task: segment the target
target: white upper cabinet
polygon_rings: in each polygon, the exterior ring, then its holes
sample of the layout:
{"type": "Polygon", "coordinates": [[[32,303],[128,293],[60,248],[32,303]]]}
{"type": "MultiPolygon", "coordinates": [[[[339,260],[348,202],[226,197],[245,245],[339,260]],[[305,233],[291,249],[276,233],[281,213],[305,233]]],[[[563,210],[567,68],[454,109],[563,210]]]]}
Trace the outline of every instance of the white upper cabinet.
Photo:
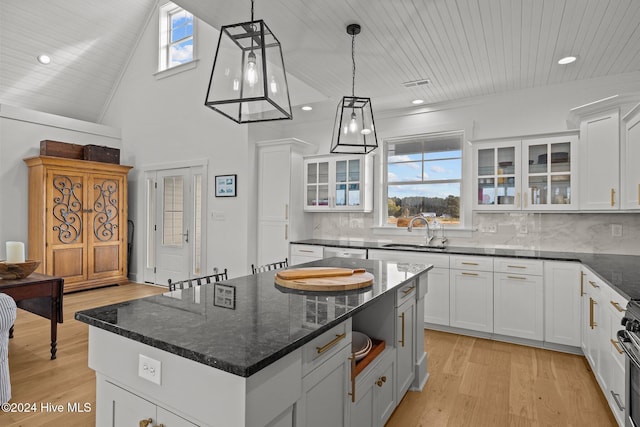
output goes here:
{"type": "Polygon", "coordinates": [[[576,195],[577,136],[573,133],[543,137],[493,141],[478,141],[474,143],[474,180],[477,192],[474,196],[474,209],[495,211],[500,210],[571,210],[577,208],[576,195]]]}
{"type": "Polygon", "coordinates": [[[304,165],[304,211],[346,211],[371,212],[373,207],[373,179],[372,156],[358,155],[335,156],[314,156],[305,158],[304,165]]]}
{"type": "Polygon", "coordinates": [[[615,109],[603,113],[590,116],[582,120],[580,125],[581,143],[581,153],[580,157],[581,171],[580,193],[581,201],[580,206],[581,210],[619,210],[620,173],[619,128],[619,110],[615,109]]]}
{"type": "Polygon", "coordinates": [[[621,204],[623,209],[640,209],[640,167],[638,167],[638,161],[640,158],[640,104],[638,104],[623,118],[624,124],[624,133],[621,170],[622,182],[622,193],[621,204]]]}

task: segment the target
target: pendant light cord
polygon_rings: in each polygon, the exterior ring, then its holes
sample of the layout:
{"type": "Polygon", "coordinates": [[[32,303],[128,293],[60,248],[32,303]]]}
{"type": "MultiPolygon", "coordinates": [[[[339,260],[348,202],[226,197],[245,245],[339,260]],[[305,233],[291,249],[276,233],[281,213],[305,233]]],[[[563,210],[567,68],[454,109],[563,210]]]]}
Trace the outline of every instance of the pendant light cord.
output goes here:
{"type": "Polygon", "coordinates": [[[251,22],[255,21],[254,20],[254,0],[251,0],[251,22]]]}
{"type": "Polygon", "coordinates": [[[356,96],[355,95],[355,75],[356,71],[355,54],[355,34],[356,33],[352,34],[352,97],[356,96]]]}

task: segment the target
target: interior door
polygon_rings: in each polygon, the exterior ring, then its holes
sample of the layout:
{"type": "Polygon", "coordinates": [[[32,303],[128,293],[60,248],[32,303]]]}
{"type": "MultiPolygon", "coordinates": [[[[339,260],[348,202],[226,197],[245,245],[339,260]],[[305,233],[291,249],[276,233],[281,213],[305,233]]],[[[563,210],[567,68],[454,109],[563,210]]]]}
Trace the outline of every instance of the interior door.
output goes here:
{"type": "Polygon", "coordinates": [[[168,279],[177,280],[187,279],[191,276],[190,266],[191,244],[193,237],[193,228],[190,221],[191,215],[191,192],[188,186],[190,173],[188,168],[158,171],[156,176],[157,184],[156,198],[155,251],[156,256],[155,269],[155,283],[167,284],[168,279]]]}

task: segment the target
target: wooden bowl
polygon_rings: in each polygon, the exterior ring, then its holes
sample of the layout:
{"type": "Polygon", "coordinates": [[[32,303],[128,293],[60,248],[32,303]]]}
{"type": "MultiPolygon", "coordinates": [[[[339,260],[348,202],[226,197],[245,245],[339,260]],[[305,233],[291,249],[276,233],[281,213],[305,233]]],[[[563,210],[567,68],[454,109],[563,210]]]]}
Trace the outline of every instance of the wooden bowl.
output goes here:
{"type": "Polygon", "coordinates": [[[28,277],[40,265],[41,261],[35,260],[27,260],[23,263],[7,263],[4,261],[0,261],[0,278],[5,279],[20,279],[28,277]]]}

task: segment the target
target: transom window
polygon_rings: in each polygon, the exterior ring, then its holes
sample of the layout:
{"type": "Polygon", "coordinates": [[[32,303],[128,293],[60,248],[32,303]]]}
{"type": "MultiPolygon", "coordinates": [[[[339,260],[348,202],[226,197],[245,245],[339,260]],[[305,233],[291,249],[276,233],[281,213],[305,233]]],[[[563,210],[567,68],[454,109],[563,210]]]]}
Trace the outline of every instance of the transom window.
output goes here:
{"type": "Polygon", "coordinates": [[[463,132],[446,133],[427,134],[389,140],[385,144],[386,187],[388,207],[385,224],[401,227],[406,227],[410,218],[421,213],[431,221],[435,220],[443,224],[459,225],[461,212],[462,154],[463,132]]]}
{"type": "Polygon", "coordinates": [[[159,70],[165,70],[194,60],[194,18],[192,14],[171,2],[160,7],[160,47],[159,70]]]}

